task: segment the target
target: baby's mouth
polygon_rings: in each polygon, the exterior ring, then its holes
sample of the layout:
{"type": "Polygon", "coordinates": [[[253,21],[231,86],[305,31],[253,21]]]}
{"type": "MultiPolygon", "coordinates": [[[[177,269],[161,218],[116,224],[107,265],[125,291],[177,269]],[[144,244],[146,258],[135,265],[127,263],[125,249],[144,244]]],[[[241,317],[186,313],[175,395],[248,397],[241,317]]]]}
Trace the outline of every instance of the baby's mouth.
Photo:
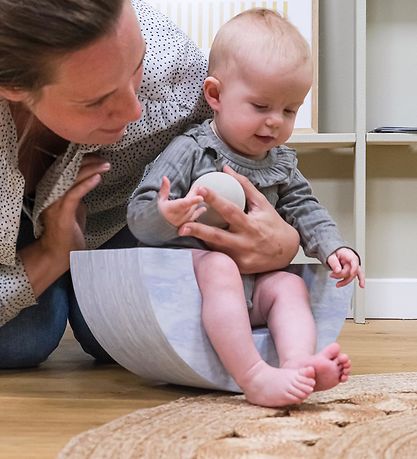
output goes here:
{"type": "Polygon", "coordinates": [[[265,136],[255,135],[255,136],[259,141],[263,143],[268,144],[276,140],[275,139],[275,138],[271,136],[265,136]]]}

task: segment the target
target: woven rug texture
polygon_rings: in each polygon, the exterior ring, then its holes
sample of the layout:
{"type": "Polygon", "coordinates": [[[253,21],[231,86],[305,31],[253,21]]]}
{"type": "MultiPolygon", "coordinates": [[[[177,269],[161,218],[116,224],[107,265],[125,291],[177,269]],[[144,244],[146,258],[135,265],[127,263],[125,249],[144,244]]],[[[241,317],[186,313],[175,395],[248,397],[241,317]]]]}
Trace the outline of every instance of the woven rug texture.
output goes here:
{"type": "Polygon", "coordinates": [[[225,395],[221,393],[181,399],[153,408],[142,409],[74,437],[59,454],[58,459],[217,459],[266,458],[357,459],[366,458],[415,459],[417,455],[417,373],[389,374],[353,376],[348,382],[326,392],[315,393],[301,405],[273,409],[249,405],[241,395],[225,395]]]}

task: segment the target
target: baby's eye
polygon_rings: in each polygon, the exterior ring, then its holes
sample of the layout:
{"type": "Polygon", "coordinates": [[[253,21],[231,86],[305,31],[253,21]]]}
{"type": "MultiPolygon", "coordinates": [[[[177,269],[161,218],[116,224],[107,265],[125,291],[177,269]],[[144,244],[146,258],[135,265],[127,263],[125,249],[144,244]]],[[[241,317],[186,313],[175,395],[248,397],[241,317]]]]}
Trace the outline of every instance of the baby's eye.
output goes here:
{"type": "Polygon", "coordinates": [[[258,109],[259,110],[265,110],[269,107],[268,106],[263,104],[253,103],[254,108],[258,109]]]}
{"type": "Polygon", "coordinates": [[[285,111],[285,113],[289,114],[293,115],[291,114],[296,114],[297,111],[296,110],[288,109],[283,110],[285,111]]]}

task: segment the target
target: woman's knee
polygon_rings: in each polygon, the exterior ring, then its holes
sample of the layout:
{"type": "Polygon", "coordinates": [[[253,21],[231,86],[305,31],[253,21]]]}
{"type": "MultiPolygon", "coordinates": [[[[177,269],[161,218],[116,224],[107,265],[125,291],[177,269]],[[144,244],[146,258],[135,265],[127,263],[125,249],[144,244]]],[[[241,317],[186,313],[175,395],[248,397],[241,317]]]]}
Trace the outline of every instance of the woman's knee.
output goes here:
{"type": "Polygon", "coordinates": [[[68,315],[68,301],[66,289],[67,282],[66,278],[60,278],[40,296],[38,303],[21,311],[19,315],[0,328],[0,368],[27,368],[37,366],[46,360],[58,345],[65,331],[68,315]]]}
{"type": "Polygon", "coordinates": [[[49,308],[50,314],[46,315],[42,314],[44,321],[33,320],[33,317],[37,315],[37,309],[42,309],[42,305],[34,305],[25,309],[15,318],[0,328],[0,368],[27,368],[37,366],[46,360],[49,356],[57,347],[65,331],[68,313],[66,308],[49,308]]]}
{"type": "Polygon", "coordinates": [[[29,339],[22,339],[10,341],[5,345],[0,338],[0,368],[5,369],[19,369],[36,367],[46,361],[59,344],[63,334],[63,331],[60,336],[50,337],[46,338],[44,334],[38,335],[31,333],[29,339]]]}

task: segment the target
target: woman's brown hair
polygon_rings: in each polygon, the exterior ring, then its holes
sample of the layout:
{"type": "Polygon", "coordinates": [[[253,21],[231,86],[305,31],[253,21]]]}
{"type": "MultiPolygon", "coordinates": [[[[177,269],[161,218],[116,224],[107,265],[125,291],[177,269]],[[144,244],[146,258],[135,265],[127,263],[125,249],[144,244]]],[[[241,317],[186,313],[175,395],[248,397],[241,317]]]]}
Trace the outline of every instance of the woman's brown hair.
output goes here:
{"type": "Polygon", "coordinates": [[[120,16],[125,0],[0,0],[0,87],[11,89],[20,89],[36,93],[45,85],[53,82],[55,61],[69,53],[79,50],[112,31],[120,16]]]}

